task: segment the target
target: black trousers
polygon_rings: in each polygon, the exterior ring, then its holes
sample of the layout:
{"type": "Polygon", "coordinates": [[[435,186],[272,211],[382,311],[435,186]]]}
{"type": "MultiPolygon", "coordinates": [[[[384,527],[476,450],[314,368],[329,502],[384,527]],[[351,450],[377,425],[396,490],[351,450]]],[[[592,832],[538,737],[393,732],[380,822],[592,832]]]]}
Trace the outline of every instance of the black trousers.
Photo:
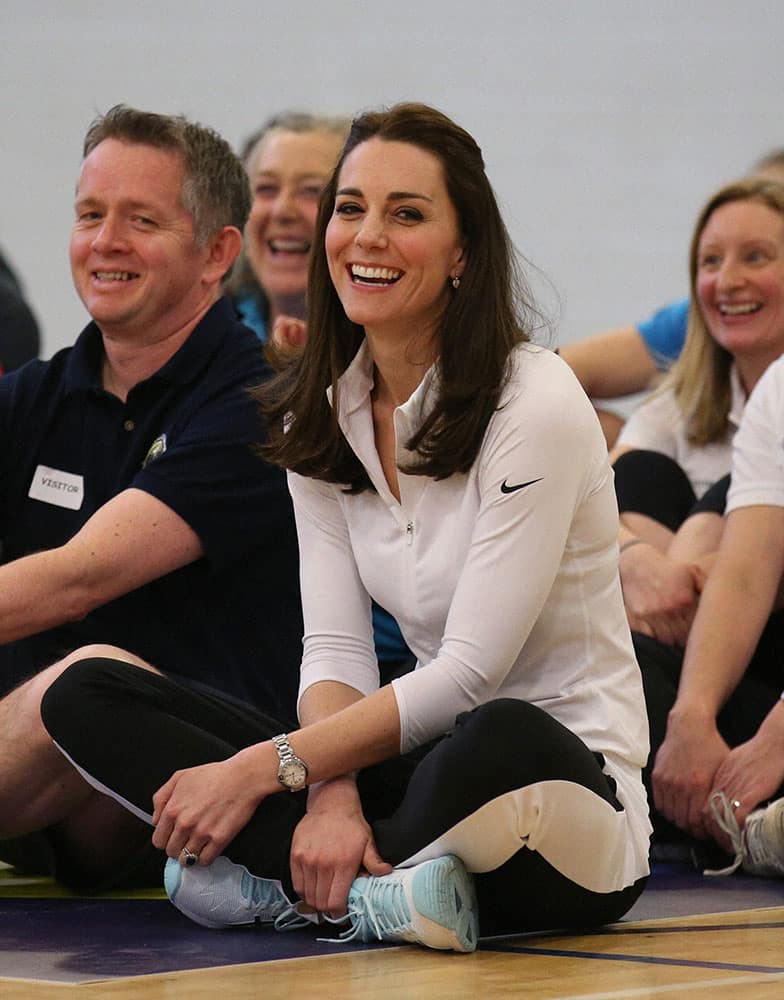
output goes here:
{"type": "Polygon", "coordinates": [[[644,514],[669,528],[674,533],[690,515],[700,512],[724,513],[730,477],[726,476],[716,482],[698,500],[684,471],[672,458],[658,452],[642,449],[637,449],[621,455],[614,464],[615,488],[620,513],[631,512],[644,514]]]}
{"type": "MultiPolygon", "coordinates": [[[[574,853],[567,863],[589,872],[606,847],[603,834],[623,812],[600,756],[592,753],[581,740],[542,710],[516,699],[498,699],[459,717],[452,733],[416,751],[363,770],[358,779],[359,792],[381,856],[394,865],[411,861],[434,844],[449,843],[450,831],[457,831],[470,844],[484,830],[497,834],[497,815],[486,815],[510,795],[536,797],[537,807],[506,811],[524,814],[523,828],[510,831],[515,847],[476,877],[483,935],[566,927],[590,926],[620,919],[643,889],[645,878],[609,892],[587,888],[546,860],[548,832],[535,829],[542,812],[562,815],[560,829],[549,831],[563,845],[565,830],[574,853]],[[564,820],[565,794],[577,786],[569,807],[564,820]],[[524,846],[530,835],[539,841],[537,851],[524,846]]],[[[282,725],[256,709],[227,699],[216,693],[184,687],[172,679],[108,659],[90,659],[74,664],[50,688],[42,702],[42,718],[54,741],[92,783],[150,822],[153,795],[174,771],[230,757],[239,750],[279,734],[282,725]]],[[[289,872],[289,852],[294,831],[305,810],[306,797],[283,792],[267,798],[224,853],[259,876],[280,879],[290,897],[294,895],[289,872]]]]}
{"type": "MultiPolygon", "coordinates": [[[[755,735],[764,719],[779,699],[782,685],[781,665],[784,661],[784,612],[777,612],[770,616],[746,672],[720,713],[717,722],[720,733],[731,748],[745,742],[755,735]]],[[[641,671],[649,721],[651,750],[648,764],[642,774],[648,791],[655,839],[664,842],[682,841],[689,838],[655,810],[651,778],[655,757],[665,738],[668,713],[675,703],[684,655],[683,649],[665,644],[640,633],[633,633],[634,645],[641,671]]],[[[784,794],[783,786],[774,798],[784,794]]]]}

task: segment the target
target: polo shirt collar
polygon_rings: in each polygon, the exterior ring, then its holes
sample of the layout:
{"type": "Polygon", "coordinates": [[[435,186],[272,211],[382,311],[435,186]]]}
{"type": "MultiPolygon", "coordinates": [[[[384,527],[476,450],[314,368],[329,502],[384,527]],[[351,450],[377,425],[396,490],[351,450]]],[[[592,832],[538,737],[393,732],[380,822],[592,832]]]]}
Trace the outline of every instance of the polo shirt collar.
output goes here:
{"type": "Polygon", "coordinates": [[[746,395],[739,376],[735,364],[733,363],[730,370],[730,378],[731,400],[730,410],[728,416],[729,423],[736,429],[740,424],[741,419],[746,403],[746,395]]]}
{"type": "MultiPolygon", "coordinates": [[[[338,419],[339,425],[349,445],[363,464],[376,491],[392,510],[398,506],[390,491],[383,472],[375,443],[371,401],[371,393],[374,383],[372,357],[365,339],[352,362],[338,381],[339,408],[338,419]]],[[[409,465],[417,458],[405,446],[432,408],[436,399],[438,378],[436,365],[432,365],[408,400],[394,411],[396,459],[398,466],[409,465]]],[[[424,478],[416,477],[413,483],[407,482],[411,478],[399,473],[401,497],[407,496],[410,501],[425,488],[424,478]]],[[[331,387],[326,393],[332,406],[331,387]]]]}
{"type": "Polygon", "coordinates": [[[69,353],[64,374],[64,386],[66,394],[83,390],[102,388],[102,373],[101,369],[103,350],[101,334],[96,324],[92,321],[82,331],[69,353]]]}
{"type": "MultiPolygon", "coordinates": [[[[338,387],[340,425],[343,429],[343,420],[362,407],[368,400],[374,384],[373,371],[373,363],[366,339],[363,339],[355,356],[347,369],[338,379],[338,387]]],[[[331,384],[327,389],[327,396],[330,406],[334,407],[333,388],[331,384]]]]}
{"type": "MultiPolygon", "coordinates": [[[[219,349],[225,338],[227,327],[237,322],[233,307],[227,297],[221,297],[208,311],[176,353],[156,372],[146,380],[161,379],[173,384],[189,384],[199,378],[215,353],[219,349]]],[[[96,322],[90,322],[82,332],[70,352],[66,367],[64,380],[66,393],[91,389],[102,389],[102,366],[104,355],[102,336],[96,322]]]]}
{"type": "MultiPolygon", "coordinates": [[[[340,401],[339,421],[344,432],[343,420],[364,406],[369,404],[370,394],[374,385],[374,367],[367,340],[364,339],[350,365],[338,380],[338,393],[340,401]]],[[[438,390],[438,378],[437,365],[435,364],[428,369],[420,383],[406,402],[396,408],[396,426],[399,417],[413,431],[418,427],[433,408],[438,390]]],[[[333,395],[331,386],[326,390],[329,401],[333,406],[333,395]]]]}

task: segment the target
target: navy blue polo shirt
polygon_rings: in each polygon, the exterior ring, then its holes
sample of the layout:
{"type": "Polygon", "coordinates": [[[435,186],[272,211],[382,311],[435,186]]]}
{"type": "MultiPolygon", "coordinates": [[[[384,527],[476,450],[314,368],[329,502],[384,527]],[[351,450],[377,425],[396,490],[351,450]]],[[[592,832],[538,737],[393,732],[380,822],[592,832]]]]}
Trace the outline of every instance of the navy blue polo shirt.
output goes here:
{"type": "Polygon", "coordinates": [[[204,558],[100,607],[82,620],[0,647],[0,686],[4,690],[66,651],[90,642],[110,642],[140,655],[163,670],[200,681],[255,703],[283,721],[293,721],[301,650],[302,622],[298,583],[298,554],[292,510],[283,472],[262,461],[252,449],[262,436],[261,419],[246,389],[269,375],[256,334],[239,322],[229,301],[223,298],[212,307],[180,349],[159,371],[132,389],[125,404],[101,388],[102,340],[96,324],[88,324],[73,347],[60,351],[49,362],[33,361],[0,379],[0,536],[3,562],[66,543],[101,505],[128,487],[144,490],[170,507],[190,525],[203,543],[204,558]]]}

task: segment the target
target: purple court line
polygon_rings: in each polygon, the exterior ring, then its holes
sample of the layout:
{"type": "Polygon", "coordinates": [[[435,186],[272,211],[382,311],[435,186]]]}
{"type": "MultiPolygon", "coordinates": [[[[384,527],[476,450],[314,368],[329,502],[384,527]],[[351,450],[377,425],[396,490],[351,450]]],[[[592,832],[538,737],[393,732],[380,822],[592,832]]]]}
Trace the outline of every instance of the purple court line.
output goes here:
{"type": "Polygon", "coordinates": [[[639,927],[602,928],[596,931],[589,932],[593,934],[607,936],[642,934],[669,934],[687,932],[720,931],[727,931],[753,929],[771,929],[784,927],[784,921],[766,921],[764,922],[725,924],[717,925],[706,924],[639,927]]]}
{"type": "Polygon", "coordinates": [[[779,974],[784,973],[784,967],[776,967],[717,962],[711,962],[648,956],[590,952],[577,950],[506,946],[499,945],[489,949],[482,948],[483,952],[488,950],[519,954],[542,955],[553,957],[571,957],[585,959],[595,959],[611,961],[626,961],[647,964],[741,972],[749,972],[779,974]]]}
{"type": "Polygon", "coordinates": [[[480,946],[487,950],[512,948],[525,946],[502,943],[520,937],[539,940],[551,938],[562,938],[566,936],[626,936],[644,934],[671,934],[687,932],[728,931],[754,929],[767,929],[784,928],[784,921],[759,921],[754,923],[702,924],[687,925],[675,924],[642,927],[631,925],[581,929],[568,931],[563,929],[559,930],[523,932],[519,935],[509,934],[480,938],[480,946]]]}

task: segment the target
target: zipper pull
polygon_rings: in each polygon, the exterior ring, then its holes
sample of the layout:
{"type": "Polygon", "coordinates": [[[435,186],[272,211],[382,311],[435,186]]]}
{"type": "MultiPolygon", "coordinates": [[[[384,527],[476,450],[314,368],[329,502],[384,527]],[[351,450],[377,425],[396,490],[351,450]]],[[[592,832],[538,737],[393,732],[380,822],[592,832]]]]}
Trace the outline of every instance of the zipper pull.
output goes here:
{"type": "Polygon", "coordinates": [[[411,545],[413,541],[413,537],[414,527],[413,521],[409,521],[406,526],[407,544],[411,545]]]}

